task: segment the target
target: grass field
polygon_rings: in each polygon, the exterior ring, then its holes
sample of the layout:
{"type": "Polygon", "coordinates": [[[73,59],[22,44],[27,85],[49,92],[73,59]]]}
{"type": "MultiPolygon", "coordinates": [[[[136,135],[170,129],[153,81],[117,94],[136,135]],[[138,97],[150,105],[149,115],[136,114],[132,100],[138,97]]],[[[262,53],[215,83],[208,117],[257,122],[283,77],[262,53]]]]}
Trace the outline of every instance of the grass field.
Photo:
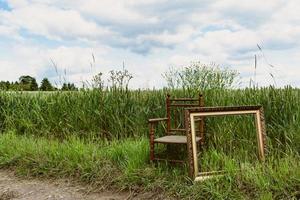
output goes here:
{"type": "MultiPolygon", "coordinates": [[[[0,137],[0,167],[5,168],[10,167],[16,169],[20,174],[47,177],[71,177],[77,179],[101,189],[109,188],[139,190],[162,192],[169,196],[180,198],[201,199],[299,199],[300,190],[300,90],[289,87],[278,89],[270,87],[257,89],[208,90],[204,92],[206,106],[252,105],[258,104],[263,105],[265,112],[268,145],[267,160],[265,164],[259,163],[254,153],[256,144],[254,126],[250,117],[240,117],[206,118],[206,125],[207,143],[204,148],[204,153],[201,159],[203,170],[227,169],[230,173],[222,177],[194,184],[187,178],[187,168],[178,166],[172,167],[163,163],[155,166],[148,163],[149,150],[148,145],[148,133],[147,118],[165,117],[165,97],[168,92],[177,97],[198,95],[196,91],[187,92],[180,90],[140,90],[132,91],[124,90],[36,93],[14,93],[0,92],[0,128],[2,133],[0,137]],[[242,163],[244,171],[235,172],[242,163]]],[[[157,134],[162,134],[162,126],[157,134]]]]}

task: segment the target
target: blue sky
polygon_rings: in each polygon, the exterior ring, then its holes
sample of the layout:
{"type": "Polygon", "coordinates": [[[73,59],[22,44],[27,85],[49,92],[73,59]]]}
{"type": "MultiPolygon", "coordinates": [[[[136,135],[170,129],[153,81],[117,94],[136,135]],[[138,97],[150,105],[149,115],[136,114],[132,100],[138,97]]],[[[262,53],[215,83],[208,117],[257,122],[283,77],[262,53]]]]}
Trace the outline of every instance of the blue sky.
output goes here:
{"type": "Polygon", "coordinates": [[[204,63],[213,62],[240,71],[242,86],[248,85],[254,73],[254,55],[258,55],[257,84],[261,86],[274,83],[270,74],[274,75],[278,86],[289,84],[293,86],[300,86],[300,19],[300,2],[296,0],[271,0],[259,1],[227,0],[219,1],[201,0],[173,1],[163,0],[122,0],[26,0],[0,0],[0,80],[16,81],[19,76],[26,74],[34,76],[40,81],[44,77],[48,77],[53,82],[60,83],[59,75],[64,76],[66,80],[74,82],[79,85],[83,82],[90,81],[95,74],[99,72],[107,73],[113,69],[121,69],[124,60],[127,69],[135,75],[131,83],[132,88],[160,87],[165,84],[161,74],[171,66],[180,67],[187,65],[193,61],[200,61],[204,63]],[[257,43],[263,48],[264,55],[257,49],[257,43]],[[92,68],[89,64],[93,61],[92,54],[95,58],[95,63],[92,68]],[[53,61],[59,70],[57,74],[53,61]],[[268,63],[273,64],[274,68],[269,67],[268,63]]]}

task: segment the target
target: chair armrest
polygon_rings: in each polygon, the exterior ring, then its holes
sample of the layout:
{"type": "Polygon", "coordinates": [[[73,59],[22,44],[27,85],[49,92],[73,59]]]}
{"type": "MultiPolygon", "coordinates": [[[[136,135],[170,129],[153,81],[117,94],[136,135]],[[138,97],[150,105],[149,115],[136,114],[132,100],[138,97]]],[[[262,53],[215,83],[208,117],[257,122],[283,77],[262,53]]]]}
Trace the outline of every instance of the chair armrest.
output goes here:
{"type": "Polygon", "coordinates": [[[148,122],[151,123],[155,123],[163,121],[167,121],[169,119],[167,118],[152,118],[154,119],[149,119],[148,122]]]}
{"type": "Polygon", "coordinates": [[[168,121],[167,120],[169,119],[167,118],[155,118],[153,119],[149,119],[148,121],[149,125],[150,141],[150,145],[153,145],[154,144],[155,126],[159,125],[158,124],[158,122],[168,121]]]}

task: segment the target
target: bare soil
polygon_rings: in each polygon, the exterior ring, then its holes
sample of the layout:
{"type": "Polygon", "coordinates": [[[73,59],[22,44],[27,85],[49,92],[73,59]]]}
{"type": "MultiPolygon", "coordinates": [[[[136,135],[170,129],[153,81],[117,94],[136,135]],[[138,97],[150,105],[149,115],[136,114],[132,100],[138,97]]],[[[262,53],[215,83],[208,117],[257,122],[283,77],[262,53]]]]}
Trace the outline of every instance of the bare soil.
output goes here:
{"type": "Polygon", "coordinates": [[[72,181],[66,180],[41,180],[29,178],[21,178],[16,176],[12,171],[4,170],[0,170],[0,200],[10,200],[14,199],[23,200],[79,200],[83,199],[86,200],[106,200],[141,199],[159,199],[164,198],[150,193],[134,194],[127,192],[116,192],[112,191],[102,192],[86,192],[90,190],[86,187],[72,181]]]}

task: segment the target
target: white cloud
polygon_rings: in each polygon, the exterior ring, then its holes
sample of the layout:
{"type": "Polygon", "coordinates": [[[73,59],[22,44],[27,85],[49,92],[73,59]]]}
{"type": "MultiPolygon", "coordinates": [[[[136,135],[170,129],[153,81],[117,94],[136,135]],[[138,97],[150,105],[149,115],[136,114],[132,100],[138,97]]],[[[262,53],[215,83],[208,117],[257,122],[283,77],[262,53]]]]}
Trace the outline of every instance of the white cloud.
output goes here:
{"type": "MultiPolygon", "coordinates": [[[[165,71],[170,65],[185,65],[194,60],[200,60],[207,63],[216,62],[226,66],[230,65],[241,72],[247,82],[253,71],[253,60],[254,54],[260,54],[255,44],[260,44],[271,63],[278,66],[272,73],[276,74],[284,81],[277,81],[282,84],[287,83],[300,84],[297,78],[300,74],[297,64],[300,60],[298,53],[300,46],[300,3],[296,0],[239,1],[235,0],[213,1],[166,1],[151,0],[143,1],[132,0],[126,1],[119,0],[113,1],[81,0],[7,0],[11,10],[0,10],[0,51],[5,52],[5,56],[0,54],[1,79],[14,79],[25,73],[41,76],[51,72],[52,68],[50,58],[58,64],[60,72],[66,68],[70,81],[79,82],[91,76],[90,68],[91,54],[94,53],[98,66],[93,70],[107,72],[111,69],[119,69],[124,59],[127,67],[137,76],[133,81],[133,87],[155,86],[162,85],[161,73],[165,71]],[[5,71],[11,75],[2,75],[5,71]]],[[[261,67],[256,79],[262,84],[270,83],[270,72],[267,67],[261,67]]],[[[261,66],[262,58],[259,56],[261,66]]]]}
{"type": "Polygon", "coordinates": [[[216,9],[219,11],[226,11],[231,10],[232,13],[238,12],[243,13],[247,12],[252,13],[255,15],[258,13],[260,14],[263,13],[267,13],[267,14],[271,13],[276,9],[286,4],[286,0],[263,0],[265,1],[258,0],[254,0],[250,1],[244,0],[239,1],[233,0],[223,0],[221,1],[217,1],[212,5],[214,9],[216,9]]]}
{"type": "Polygon", "coordinates": [[[9,5],[9,6],[13,8],[17,8],[22,7],[30,5],[29,4],[28,0],[9,0],[7,1],[9,5]]]}
{"type": "Polygon", "coordinates": [[[111,35],[113,34],[108,28],[102,27],[91,21],[84,19],[77,11],[71,10],[63,10],[58,8],[41,5],[32,5],[26,6],[18,7],[10,12],[6,12],[2,14],[3,19],[2,20],[7,26],[12,25],[20,30],[24,29],[25,30],[33,34],[40,35],[47,37],[47,38],[60,40],[65,39],[74,39],[78,38],[82,39],[87,38],[92,40],[96,40],[100,37],[111,35]]]}
{"type": "Polygon", "coordinates": [[[197,53],[201,53],[207,56],[215,57],[215,61],[218,62],[223,63],[227,61],[231,55],[235,55],[235,57],[243,56],[243,53],[251,51],[256,48],[256,44],[260,42],[260,39],[256,33],[252,31],[246,30],[239,31],[221,30],[213,31],[205,33],[204,35],[197,38],[195,38],[194,42],[189,45],[189,48],[197,53]]]}
{"type": "Polygon", "coordinates": [[[150,24],[155,23],[159,20],[155,17],[147,17],[135,10],[130,7],[130,2],[126,4],[126,1],[106,1],[91,0],[87,1],[83,1],[79,9],[85,14],[91,15],[99,20],[108,20],[110,21],[118,24],[123,23],[128,23],[139,24],[143,23],[150,24]]]}
{"type": "Polygon", "coordinates": [[[12,37],[13,35],[14,33],[15,35],[16,31],[13,27],[10,27],[4,26],[0,24],[0,37],[1,35],[4,36],[8,36],[12,37]]]}
{"type": "Polygon", "coordinates": [[[43,62],[42,62],[38,59],[34,58],[39,56],[38,52],[34,49],[33,50],[32,48],[30,52],[23,49],[21,48],[17,50],[19,51],[13,53],[14,49],[6,49],[11,51],[9,56],[4,58],[0,57],[0,79],[2,80],[17,81],[20,76],[26,74],[36,77],[40,68],[40,66],[43,66],[43,62]]]}
{"type": "Polygon", "coordinates": [[[36,77],[40,80],[45,76],[47,76],[53,81],[57,82],[70,81],[80,83],[81,80],[73,78],[82,77],[82,80],[90,80],[93,75],[102,70],[107,71],[106,67],[110,65],[110,61],[105,60],[105,56],[110,49],[105,47],[101,48],[66,47],[63,46],[51,49],[46,49],[39,47],[29,47],[25,45],[17,45],[6,50],[10,51],[10,55],[0,57],[0,67],[1,71],[0,75],[0,79],[3,80],[15,81],[22,75],[27,74],[36,77]],[[94,56],[96,63],[93,63],[92,55],[94,56]],[[56,64],[57,69],[56,69],[52,62],[56,64]],[[87,77],[88,75],[90,79],[83,79],[87,77]]]}
{"type": "Polygon", "coordinates": [[[162,45],[168,46],[169,45],[175,45],[187,41],[195,31],[193,27],[189,26],[182,26],[178,27],[175,33],[170,33],[170,32],[166,30],[161,33],[157,34],[152,33],[148,34],[144,34],[140,35],[137,37],[137,41],[139,41],[139,43],[143,43],[143,41],[152,41],[160,43],[162,45]]]}

